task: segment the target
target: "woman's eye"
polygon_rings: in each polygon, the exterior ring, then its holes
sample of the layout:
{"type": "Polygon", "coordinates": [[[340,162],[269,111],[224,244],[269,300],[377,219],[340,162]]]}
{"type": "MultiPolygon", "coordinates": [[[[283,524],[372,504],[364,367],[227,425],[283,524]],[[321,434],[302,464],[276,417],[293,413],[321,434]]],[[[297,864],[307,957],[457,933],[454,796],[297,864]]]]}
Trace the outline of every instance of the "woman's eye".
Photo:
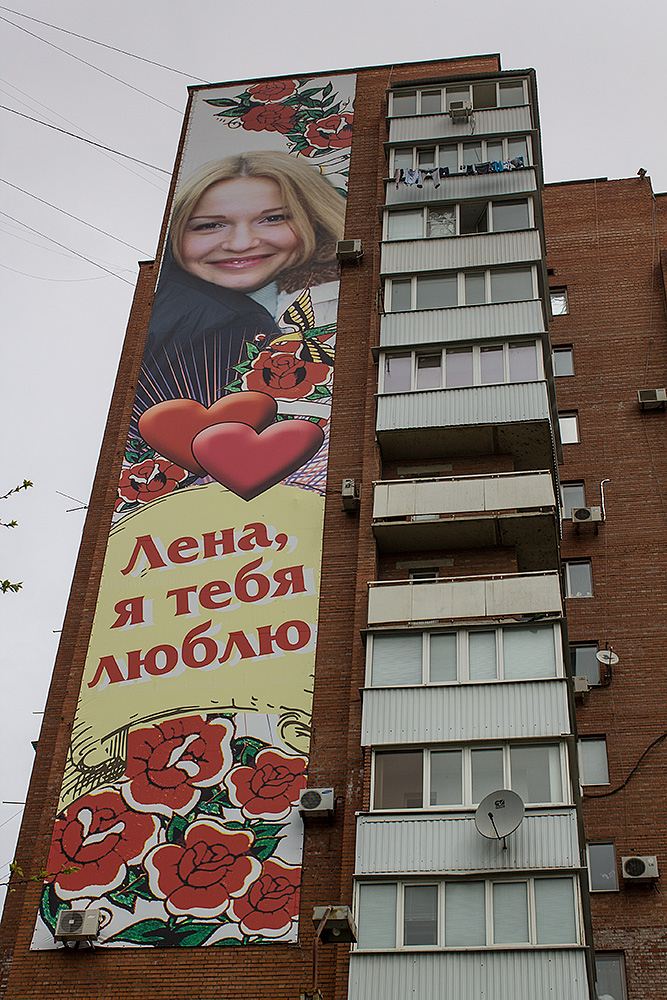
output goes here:
{"type": "Polygon", "coordinates": [[[282,214],[276,214],[265,217],[263,221],[271,223],[286,222],[286,215],[281,213],[282,214]]]}
{"type": "Polygon", "coordinates": [[[210,221],[212,222],[199,223],[193,226],[191,231],[197,232],[214,230],[222,226],[223,224],[219,222],[210,221]]]}

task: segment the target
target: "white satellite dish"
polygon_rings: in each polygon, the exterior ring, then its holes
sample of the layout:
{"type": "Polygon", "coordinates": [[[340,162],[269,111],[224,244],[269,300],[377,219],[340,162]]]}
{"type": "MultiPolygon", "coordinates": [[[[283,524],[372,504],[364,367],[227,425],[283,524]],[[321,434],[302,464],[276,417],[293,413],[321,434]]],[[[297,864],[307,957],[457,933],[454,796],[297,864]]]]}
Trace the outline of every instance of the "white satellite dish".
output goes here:
{"type": "Polygon", "coordinates": [[[618,655],[614,653],[612,649],[601,649],[596,654],[596,659],[601,663],[608,665],[614,665],[618,663],[619,659],[618,655]]]}
{"type": "Polygon", "coordinates": [[[496,840],[503,839],[503,848],[505,848],[505,838],[517,829],[524,816],[524,804],[521,798],[516,792],[506,789],[501,789],[492,792],[484,798],[477,808],[475,815],[475,824],[478,831],[484,838],[496,840]]]}

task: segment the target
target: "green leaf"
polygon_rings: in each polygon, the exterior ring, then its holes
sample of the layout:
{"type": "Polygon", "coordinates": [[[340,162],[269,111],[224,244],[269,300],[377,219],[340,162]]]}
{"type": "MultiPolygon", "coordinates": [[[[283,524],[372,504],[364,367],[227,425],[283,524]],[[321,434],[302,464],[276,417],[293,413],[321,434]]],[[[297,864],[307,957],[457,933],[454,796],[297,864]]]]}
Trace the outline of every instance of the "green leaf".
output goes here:
{"type": "Polygon", "coordinates": [[[171,820],[167,829],[167,841],[170,843],[183,843],[184,836],[184,832],[188,825],[188,819],[178,815],[174,815],[171,820]]]}
{"type": "Polygon", "coordinates": [[[125,928],[117,934],[107,939],[107,943],[119,941],[125,941],[138,944],[153,945],[163,945],[167,943],[170,930],[168,923],[155,918],[151,918],[140,921],[125,928]]]}
{"type": "Polygon", "coordinates": [[[270,857],[275,851],[281,838],[277,839],[267,838],[254,841],[250,853],[259,860],[262,861],[270,857]]]}
{"type": "Polygon", "coordinates": [[[254,344],[246,341],[246,350],[248,359],[253,360],[260,353],[260,349],[254,344]]]}
{"type": "Polygon", "coordinates": [[[237,102],[236,99],[224,98],[219,98],[217,99],[205,99],[205,103],[207,103],[210,105],[218,107],[226,107],[237,106],[237,102]]]}
{"type": "Polygon", "coordinates": [[[323,98],[329,96],[333,90],[333,86],[332,82],[330,82],[323,88],[322,93],[323,98]]]}
{"type": "Polygon", "coordinates": [[[235,763],[240,763],[246,765],[253,765],[257,754],[269,745],[264,742],[255,738],[246,736],[237,738],[232,740],[232,747],[235,763]]]}
{"type": "Polygon", "coordinates": [[[276,837],[280,835],[286,824],[282,823],[269,823],[260,820],[260,821],[250,824],[250,829],[256,837],[276,837]]]}
{"type": "Polygon", "coordinates": [[[243,943],[240,939],[232,938],[225,938],[211,943],[213,947],[218,946],[237,946],[243,943]]]}
{"type": "Polygon", "coordinates": [[[69,904],[62,901],[57,895],[53,884],[49,884],[44,887],[40,903],[40,912],[44,921],[54,933],[58,914],[62,910],[66,910],[71,908],[69,904]]]}

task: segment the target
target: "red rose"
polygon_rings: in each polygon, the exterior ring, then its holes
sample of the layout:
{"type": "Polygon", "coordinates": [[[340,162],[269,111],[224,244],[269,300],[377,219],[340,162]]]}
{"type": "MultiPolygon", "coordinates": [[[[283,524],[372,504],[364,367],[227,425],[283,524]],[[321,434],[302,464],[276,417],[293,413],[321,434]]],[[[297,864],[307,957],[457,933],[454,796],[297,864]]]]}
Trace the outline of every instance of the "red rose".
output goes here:
{"type": "Polygon", "coordinates": [[[258,817],[274,819],[281,819],[286,817],[298,800],[299,793],[306,783],[305,771],[306,759],[299,756],[289,756],[274,748],[269,748],[259,752],[256,757],[254,766],[238,766],[231,769],[225,780],[232,802],[241,808],[246,817],[258,817]]]}
{"type": "Polygon", "coordinates": [[[261,875],[251,886],[246,894],[232,901],[228,914],[240,923],[244,934],[274,937],[282,936],[289,931],[293,921],[298,917],[299,905],[301,870],[300,866],[289,866],[277,860],[268,859],[264,862],[261,875]]]}
{"type": "Polygon", "coordinates": [[[124,502],[133,503],[137,501],[141,503],[147,503],[155,498],[172,492],[180,482],[187,478],[189,472],[165,459],[159,458],[147,459],[122,470],[118,490],[119,497],[116,506],[120,506],[124,502]]]}
{"type": "Polygon", "coordinates": [[[154,812],[170,816],[174,813],[186,815],[201,796],[200,788],[217,784],[232,762],[231,739],[234,725],[228,720],[218,718],[206,723],[201,715],[167,721],[131,732],[128,738],[128,760],[122,793],[127,802],[141,812],[154,812]]]}
{"type": "Polygon", "coordinates": [[[337,149],[349,147],[351,143],[353,115],[348,113],[333,114],[325,118],[310,123],[305,130],[305,137],[311,145],[311,151],[303,150],[307,156],[315,149],[337,149]]]}
{"type": "Polygon", "coordinates": [[[247,130],[262,131],[275,131],[285,134],[289,132],[293,125],[296,113],[294,109],[283,105],[270,105],[261,107],[253,107],[242,117],[243,128],[247,130]]]}
{"type": "Polygon", "coordinates": [[[297,89],[297,83],[293,80],[282,80],[280,81],[270,81],[254,85],[248,88],[248,93],[252,96],[253,100],[267,103],[278,102],[294,94],[297,89]]]}
{"type": "Polygon", "coordinates": [[[61,898],[72,899],[84,896],[99,896],[121,884],[126,874],[126,865],[140,861],[146,851],[157,842],[159,824],[155,817],[131,811],[117,792],[109,790],[98,790],[83,797],[68,807],[62,817],[56,820],[46,871],[53,873],[46,881],[53,881],[61,898]],[[78,869],[70,874],[56,874],[69,867],[78,869]]]}
{"type": "Polygon", "coordinates": [[[282,399],[298,399],[309,395],[315,386],[328,382],[332,367],[324,363],[304,361],[292,353],[280,353],[272,351],[263,351],[254,359],[251,370],[245,375],[245,387],[249,390],[257,390],[282,399]]]}
{"type": "Polygon", "coordinates": [[[166,909],[173,915],[186,914],[205,918],[220,915],[228,909],[231,899],[245,893],[261,872],[261,862],[247,854],[255,837],[248,831],[228,830],[211,818],[193,823],[185,831],[185,845],[171,844],[161,845],[152,850],[144,861],[151,889],[157,897],[166,900],[166,909]]]}

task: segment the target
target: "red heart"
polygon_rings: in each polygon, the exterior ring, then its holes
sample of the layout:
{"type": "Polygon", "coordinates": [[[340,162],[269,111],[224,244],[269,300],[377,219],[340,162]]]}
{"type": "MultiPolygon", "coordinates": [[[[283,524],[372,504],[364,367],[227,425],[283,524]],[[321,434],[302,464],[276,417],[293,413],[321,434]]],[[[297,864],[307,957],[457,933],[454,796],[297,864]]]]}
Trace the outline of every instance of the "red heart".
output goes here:
{"type": "Polygon", "coordinates": [[[291,419],[278,422],[260,432],[243,423],[227,422],[208,427],[197,434],[192,444],[193,454],[202,467],[220,483],[245,500],[250,500],[277,483],[297,469],[315,454],[324,443],[324,434],[319,425],[307,420],[291,419]]]}
{"type": "Polygon", "coordinates": [[[164,401],[151,407],[142,414],[138,422],[138,429],[144,440],[162,456],[199,476],[203,476],[207,473],[194,459],[191,446],[195,436],[207,427],[229,421],[242,422],[261,432],[274,421],[277,411],[275,399],[267,394],[254,391],[245,391],[224,396],[207,408],[200,403],[189,399],[176,399],[164,401]]]}

